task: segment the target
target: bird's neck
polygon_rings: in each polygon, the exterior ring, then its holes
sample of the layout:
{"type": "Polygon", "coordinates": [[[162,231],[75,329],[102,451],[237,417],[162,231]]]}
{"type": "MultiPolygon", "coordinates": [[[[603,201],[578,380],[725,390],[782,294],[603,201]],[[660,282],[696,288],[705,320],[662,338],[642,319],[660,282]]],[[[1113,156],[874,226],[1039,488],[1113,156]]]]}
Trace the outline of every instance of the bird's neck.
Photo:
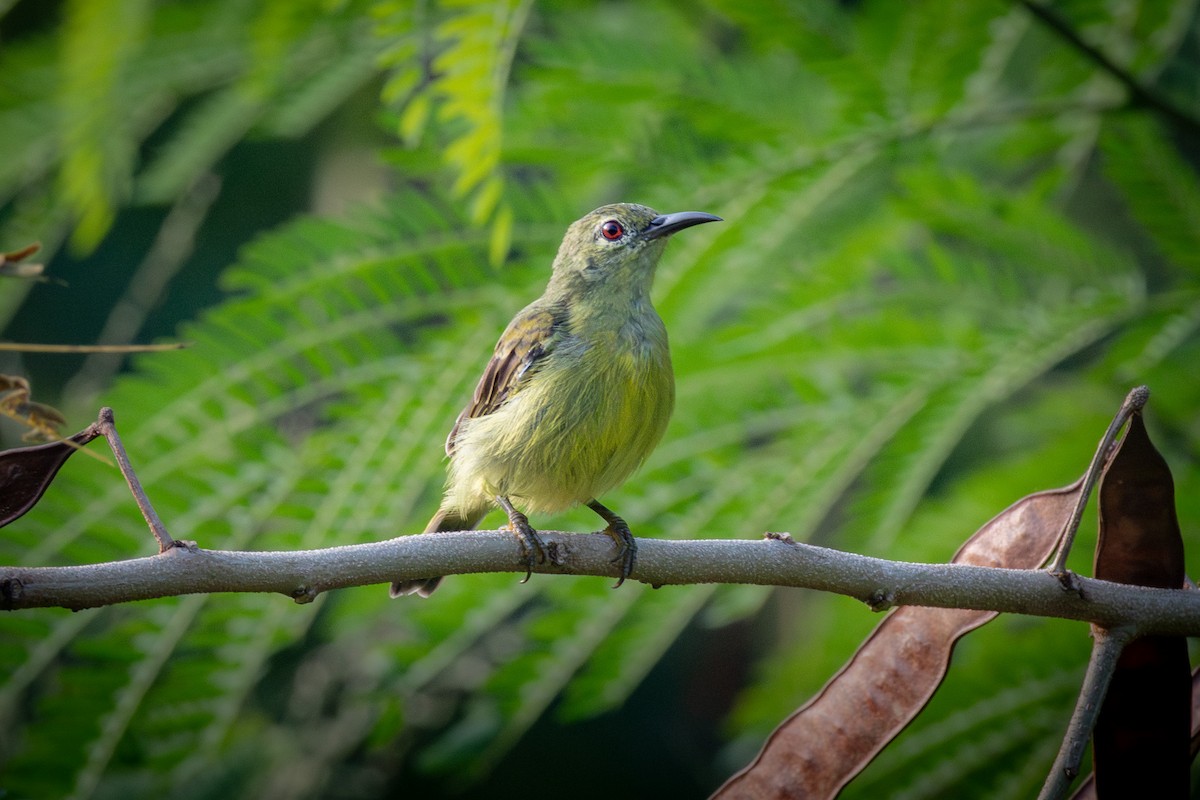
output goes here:
{"type": "Polygon", "coordinates": [[[582,323],[598,320],[617,321],[654,312],[650,299],[650,275],[644,280],[608,280],[599,284],[587,282],[581,279],[571,280],[551,280],[543,298],[551,304],[567,309],[570,317],[582,323]]]}
{"type": "Polygon", "coordinates": [[[597,256],[559,253],[545,292],[547,299],[562,299],[574,304],[591,305],[604,310],[627,308],[647,304],[661,248],[649,248],[629,258],[616,258],[606,261],[597,256]]]}

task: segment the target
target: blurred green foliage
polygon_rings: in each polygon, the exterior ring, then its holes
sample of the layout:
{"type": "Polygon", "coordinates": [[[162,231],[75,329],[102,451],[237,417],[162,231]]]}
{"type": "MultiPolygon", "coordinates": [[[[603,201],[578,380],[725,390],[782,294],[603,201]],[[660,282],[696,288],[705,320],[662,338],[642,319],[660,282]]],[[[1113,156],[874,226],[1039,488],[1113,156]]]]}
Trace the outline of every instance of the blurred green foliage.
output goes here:
{"type": "MultiPolygon", "coordinates": [[[[100,402],[112,406],[139,473],[174,536],[221,548],[301,548],[374,540],[419,530],[436,505],[443,473],[441,442],[508,317],[539,292],[565,225],[596,205],[617,200],[721,214],[724,226],[674,243],[660,270],[655,299],[671,333],[679,386],[677,418],[649,464],[610,500],[645,537],[756,537],[766,530],[882,557],[944,561],[975,528],[1023,494],[1073,481],[1129,386],[1151,385],[1150,430],[1176,473],[1180,519],[1194,553],[1200,515],[1200,275],[1200,82],[1200,29],[1195,2],[1067,0],[1052,8],[1075,32],[1183,118],[1170,120],[1016,2],[495,2],[27,0],[0,5],[0,251],[42,240],[55,284],[0,283],[6,339],[113,342],[175,334],[190,350],[137,359],[114,381],[111,361],[6,361],[86,425],[100,402]]],[[[876,620],[851,600],[753,587],[608,588],[609,580],[456,576],[429,602],[389,602],[382,587],[337,592],[301,608],[274,596],[197,596],[82,612],[28,611],[0,618],[0,786],[14,797],[373,797],[401,791],[558,797],[700,795],[747,761],[772,727],[835,672],[876,620]]],[[[928,712],[847,791],[847,796],[1030,797],[1050,766],[1089,647],[1084,625],[1004,617],[961,643],[950,677],[928,712]]],[[[36,510],[0,535],[0,561],[16,565],[77,563],[144,555],[153,547],[118,475],[101,464],[73,459],[36,510]]],[[[534,524],[581,529],[594,521],[574,513],[534,524]]],[[[1074,566],[1088,570],[1086,530],[1074,566]]]]}

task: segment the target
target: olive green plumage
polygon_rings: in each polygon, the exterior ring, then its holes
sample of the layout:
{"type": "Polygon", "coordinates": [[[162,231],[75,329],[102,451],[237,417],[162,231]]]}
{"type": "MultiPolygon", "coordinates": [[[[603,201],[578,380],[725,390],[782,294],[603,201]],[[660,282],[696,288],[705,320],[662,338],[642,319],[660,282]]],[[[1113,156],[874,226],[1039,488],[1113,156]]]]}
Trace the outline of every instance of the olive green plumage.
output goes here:
{"type": "MultiPolygon", "coordinates": [[[[674,404],[674,382],[666,329],[650,301],[651,283],[668,235],[686,227],[720,219],[697,211],[660,215],[643,205],[617,204],[600,207],[569,226],[556,258],[545,293],[515,316],[501,336],[471,400],[456,421],[445,444],[450,463],[445,498],[425,532],[473,529],[487,512],[499,505],[507,510],[530,567],[542,546],[521,512],[551,514],[586,502],[609,523],[608,533],[619,543],[623,580],[632,569],[636,547],[625,523],[595,499],[621,484],[648,456],[665,432],[674,404]]],[[[394,582],[391,595],[432,593],[441,578],[394,582]]]]}

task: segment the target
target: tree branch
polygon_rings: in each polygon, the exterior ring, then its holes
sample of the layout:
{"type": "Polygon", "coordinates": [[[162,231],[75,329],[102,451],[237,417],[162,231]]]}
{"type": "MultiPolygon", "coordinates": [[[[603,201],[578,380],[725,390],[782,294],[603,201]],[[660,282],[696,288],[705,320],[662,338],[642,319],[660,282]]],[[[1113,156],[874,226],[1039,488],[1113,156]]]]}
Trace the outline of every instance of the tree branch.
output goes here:
{"type": "Polygon", "coordinates": [[[1083,478],[1083,485],[1070,518],[1065,525],[1061,541],[1055,558],[1048,569],[1067,587],[1077,577],[1067,572],[1066,562],[1092,491],[1110,460],[1118,442],[1118,435],[1133,414],[1140,413],[1149,400],[1149,390],[1145,385],[1136,387],[1129,392],[1103,436],[1083,478]]]}
{"type": "Polygon", "coordinates": [[[1133,638],[1129,630],[1122,628],[1107,629],[1099,628],[1093,631],[1094,645],[1085,678],[1065,737],[1050,773],[1039,796],[1039,800],[1056,800],[1065,796],[1071,784],[1077,776],[1084,752],[1091,737],[1108,689],[1125,645],[1133,638]]]}
{"type": "MultiPolygon", "coordinates": [[[[979,609],[1081,620],[1105,627],[1130,626],[1141,634],[1200,635],[1200,592],[1146,588],[1080,578],[1077,592],[1064,591],[1055,577],[1044,571],[1002,569],[953,564],[921,564],[883,560],[769,537],[762,540],[639,540],[639,559],[631,579],[654,585],[710,583],[738,583],[808,588],[835,592],[860,599],[876,609],[902,605],[979,609]]],[[[155,556],[89,565],[60,567],[0,567],[0,610],[51,607],[79,609],[182,594],[222,592],[276,592],[307,603],[323,591],[436,575],[502,571],[524,573],[517,540],[507,531],[473,531],[406,536],[379,542],[306,551],[220,551],[180,545],[155,556]]],[[[536,565],[534,572],[617,577],[609,536],[541,531],[548,554],[547,563],[536,565]]]]}

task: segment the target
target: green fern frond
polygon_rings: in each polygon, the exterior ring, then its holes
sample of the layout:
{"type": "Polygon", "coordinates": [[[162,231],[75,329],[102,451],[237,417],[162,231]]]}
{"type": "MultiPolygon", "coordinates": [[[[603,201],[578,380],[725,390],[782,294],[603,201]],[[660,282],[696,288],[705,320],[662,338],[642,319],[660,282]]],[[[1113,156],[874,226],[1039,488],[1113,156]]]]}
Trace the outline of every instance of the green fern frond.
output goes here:
{"type": "MultiPolygon", "coordinates": [[[[290,280],[256,284],[275,292],[231,302],[189,335],[196,345],[179,360],[145,360],[143,376],[110,397],[130,451],[148,454],[136,459],[139,474],[174,533],[209,546],[321,546],[340,533],[334,520],[360,513],[359,532],[379,537],[378,521],[410,518],[412,507],[363,510],[358,501],[363,483],[373,481],[376,460],[393,456],[385,430],[404,429],[415,406],[428,425],[453,416],[470,364],[442,387],[448,396],[429,413],[429,385],[393,382],[412,367],[411,357],[382,353],[381,342],[395,353],[397,327],[419,337],[427,325],[412,325],[428,315],[421,291],[442,290],[443,281],[430,277],[448,249],[463,262],[480,264],[478,252],[460,235],[452,247],[442,242],[457,221],[444,219],[435,231],[429,213],[418,217],[426,243],[396,238],[390,215],[358,214],[356,226],[300,223],[295,235],[276,238],[311,245],[307,248],[260,246],[247,259],[266,273],[287,273],[290,280]],[[318,436],[307,460],[281,444],[291,413],[340,398],[355,412],[329,418],[356,431],[350,441],[345,431],[318,436]],[[347,459],[319,495],[303,494],[303,465],[328,464],[331,453],[347,459]],[[317,244],[337,241],[352,230],[358,231],[355,259],[344,248],[334,264],[317,244]],[[227,510],[248,503],[254,511],[225,533],[219,521],[227,510]],[[342,291],[360,275],[370,276],[368,292],[342,291]],[[276,528],[281,519],[301,524],[282,538],[276,528]],[[172,403],[145,403],[160,391],[175,395],[172,403]],[[302,520],[287,511],[281,509],[306,510],[302,520]],[[281,485],[271,475],[292,476],[281,485]],[[381,397],[378,385],[393,387],[381,397]]],[[[109,625],[85,638],[99,643],[132,636],[145,643],[126,677],[113,690],[90,695],[99,731],[80,730],[77,746],[59,740],[61,752],[82,754],[78,768],[60,772],[82,798],[95,790],[102,775],[123,773],[112,764],[118,743],[157,739],[141,732],[169,719],[209,720],[185,741],[160,753],[145,768],[172,761],[180,747],[213,751],[274,647],[263,643],[285,641],[301,633],[295,614],[257,614],[262,626],[248,637],[227,626],[263,602],[256,598],[233,598],[214,619],[211,598],[191,598],[178,605],[165,603],[166,616],[111,615],[144,630],[122,636],[109,625]],[[224,641],[221,658],[195,665],[220,692],[191,694],[194,705],[187,714],[173,714],[170,682],[163,679],[168,661],[183,670],[178,652],[190,642],[224,641]],[[167,709],[157,720],[143,708],[167,709]],[[206,620],[224,620],[208,633],[206,620]]],[[[19,542],[3,542],[13,561],[100,560],[144,551],[147,541],[122,485],[109,474],[92,470],[74,506],[62,500],[32,527],[53,532],[22,553],[8,549],[19,542]]],[[[56,669],[40,633],[13,670],[56,669]]],[[[52,632],[48,638],[75,649],[84,643],[52,632]]],[[[421,468],[429,480],[437,475],[435,456],[421,468]]],[[[411,439],[407,450],[424,449],[429,436],[411,439]]],[[[457,282],[469,280],[463,263],[455,266],[457,282]]],[[[477,307],[479,297],[468,290],[463,303],[477,307]]],[[[452,301],[442,304],[446,314],[463,307],[452,301]]],[[[231,276],[235,282],[249,277],[246,269],[231,276]]],[[[289,435],[311,436],[303,427],[289,435]]],[[[43,752],[31,742],[25,752],[43,752]]]]}
{"type": "Polygon", "coordinates": [[[8,202],[20,189],[47,173],[57,157],[59,131],[56,126],[60,111],[54,95],[59,82],[54,60],[57,54],[55,43],[46,38],[5,45],[4,77],[0,79],[0,148],[9,155],[0,165],[0,202],[8,202]]]}
{"type": "MultiPolygon", "coordinates": [[[[506,320],[542,288],[565,223],[602,201],[627,200],[720,213],[728,222],[670,244],[654,294],[671,333],[680,401],[666,439],[641,472],[609,500],[644,536],[750,536],[783,529],[802,539],[887,550],[905,534],[905,557],[942,558],[977,525],[1020,494],[1074,478],[1108,412],[1115,380],[1153,378],[1169,452],[1194,437],[1195,380],[1177,366],[1198,358],[1196,296],[1187,284],[1187,170],[1155,131],[1110,126],[1101,116],[1125,100],[1092,66],[1012,7],[969,4],[942,16],[902,4],[709,4],[697,9],[641,3],[537,8],[525,2],[421,4],[374,2],[369,26],[356,2],[272,8],[231,0],[152,7],[139,40],[122,43],[113,145],[154,159],[138,176],[143,197],[168,199],[252,132],[289,136],[308,129],[373,76],[377,56],[392,75],[384,98],[410,145],[425,130],[425,148],[387,157],[412,189],[341,221],[299,220],[249,246],[221,279],[231,298],[181,331],[192,350],[142,359],[108,396],[137,469],[173,534],[209,547],[294,548],[374,540],[419,530],[436,505],[445,465],[441,443],[506,320]],[[1098,134],[1111,182],[1166,257],[1148,268],[1132,259],[1119,231],[1060,211],[1102,201],[1080,192],[1106,180],[1091,168],[1098,134]],[[436,192],[442,169],[458,182],[456,200],[436,192]],[[511,249],[516,256],[502,280],[487,265],[511,249]]],[[[308,797],[339,792],[383,763],[477,779],[501,759],[522,757],[519,740],[556,705],[572,720],[621,706],[688,626],[742,619],[772,595],[790,628],[765,644],[759,683],[742,699],[735,726],[760,735],[834,671],[872,622],[853,601],[753,588],[608,586],[609,580],[453,576],[431,602],[390,603],[380,588],[335,592],[301,608],[272,597],[217,595],[73,614],[42,612],[0,618],[0,723],[20,736],[0,738],[7,785],[27,795],[111,794],[308,797]]],[[[71,462],[37,510],[0,537],[5,563],[78,563],[153,552],[119,476],[99,465],[71,462]]],[[[948,704],[865,783],[953,793],[965,783],[989,787],[996,754],[1041,754],[1044,740],[1017,730],[1010,696],[948,686],[948,704]],[[982,710],[994,736],[958,751],[958,771],[927,761],[965,728],[949,708],[982,710]]],[[[34,39],[0,55],[0,177],[2,196],[53,211],[43,179],[62,167],[53,50],[34,39]]],[[[1156,0],[1136,14],[1102,3],[1071,7],[1090,35],[1125,47],[1136,69],[1171,75],[1182,17],[1156,0]]],[[[1040,687],[1062,666],[1030,652],[1040,687]]],[[[1194,469],[1179,475],[1181,515],[1190,511],[1194,469]]],[[[568,529],[596,524],[583,510],[561,518],[568,529]]],[[[964,670],[990,676],[986,654],[964,670]]]]}
{"type": "Polygon", "coordinates": [[[92,249],[108,228],[115,213],[113,207],[128,192],[134,157],[133,149],[117,112],[118,84],[123,81],[131,57],[149,22],[150,4],[145,0],[102,0],[98,2],[71,2],[65,12],[63,78],[59,96],[66,149],[66,156],[60,176],[60,185],[80,219],[73,237],[75,248],[82,250],[92,249]],[[114,130],[123,132],[113,137],[114,130]]]}
{"type": "Polygon", "coordinates": [[[1195,273],[1200,267],[1200,190],[1194,171],[1183,162],[1156,123],[1148,119],[1118,121],[1106,127],[1102,142],[1107,174],[1122,188],[1131,211],[1165,257],[1195,273]]]}
{"type": "Polygon", "coordinates": [[[1114,344],[1109,361],[1116,365],[1114,369],[1117,379],[1132,384],[1149,381],[1148,375],[1171,369],[1175,363],[1187,363],[1180,351],[1194,345],[1200,335],[1200,298],[1192,291],[1181,291],[1160,299],[1145,316],[1127,328],[1121,340],[1114,344]]]}
{"type": "Polygon", "coordinates": [[[138,200],[161,204],[178,195],[253,130],[261,130],[275,135],[292,136],[302,134],[368,82],[376,72],[374,61],[378,46],[367,28],[345,14],[333,17],[320,13],[296,17],[293,10],[284,15],[264,13],[251,28],[254,34],[247,46],[250,67],[235,81],[203,98],[179,124],[178,131],[162,146],[137,179],[138,200]]]}
{"type": "Polygon", "coordinates": [[[593,716],[620,706],[658,662],[669,647],[717,591],[715,586],[689,586],[664,589],[646,593],[603,642],[598,643],[582,671],[570,681],[558,712],[563,719],[572,720],[593,716]]]}
{"type": "Polygon", "coordinates": [[[6,47],[0,61],[6,79],[0,87],[0,145],[10,156],[0,168],[0,201],[7,201],[20,189],[56,170],[60,195],[80,221],[74,240],[76,247],[89,250],[99,241],[116,211],[129,199],[135,183],[148,183],[152,191],[142,196],[156,202],[168,202],[266,114],[261,124],[270,132],[291,136],[308,128],[372,76],[371,60],[379,45],[357,16],[358,4],[347,4],[338,13],[284,14],[286,25],[268,10],[254,20],[252,8],[227,0],[172,6],[123,1],[69,5],[63,36],[56,49],[37,39],[6,47]],[[240,86],[241,113],[224,103],[224,115],[184,125],[184,137],[156,144],[164,153],[146,179],[139,178],[139,148],[188,98],[235,85],[240,86]],[[61,52],[64,56],[61,71],[54,62],[61,52]]]}
{"type": "Polygon", "coordinates": [[[379,74],[378,57],[383,44],[360,25],[349,25],[341,36],[329,41],[338,49],[324,58],[312,58],[303,80],[298,86],[286,85],[277,100],[277,107],[269,110],[262,121],[262,127],[268,134],[286,137],[296,137],[306,133],[320,121],[328,118],[335,109],[379,74]]]}
{"type": "Polygon", "coordinates": [[[469,701],[463,723],[450,728],[438,742],[448,743],[460,738],[465,727],[475,725],[481,713],[488,722],[488,733],[485,746],[461,752],[438,753],[444,744],[435,743],[420,761],[432,767],[441,759],[445,767],[467,761],[466,780],[477,780],[488,773],[557,698],[562,688],[588,660],[598,646],[646,588],[641,586],[614,599],[606,586],[593,582],[579,581],[548,586],[543,592],[555,600],[554,606],[533,619],[525,629],[535,640],[550,640],[550,648],[535,647],[524,651],[516,658],[500,666],[487,682],[486,691],[476,695],[469,701]]]}
{"type": "Polygon", "coordinates": [[[448,130],[442,157],[456,175],[452,190],[458,197],[469,198],[470,219],[477,225],[490,225],[489,258],[493,264],[500,264],[508,254],[513,234],[513,210],[504,196],[505,182],[502,157],[505,104],[514,57],[533,5],[531,0],[462,0],[445,4],[446,11],[435,24],[428,45],[422,39],[423,14],[415,14],[409,6],[380,3],[376,9],[380,35],[394,38],[396,42],[382,57],[395,70],[383,94],[400,108],[400,135],[406,142],[415,143],[436,112],[437,122],[448,130]]]}
{"type": "Polygon", "coordinates": [[[244,137],[261,112],[260,106],[239,87],[235,86],[206,97],[181,125],[180,132],[165,145],[137,179],[137,195],[142,202],[153,203],[167,202],[194,181],[234,144],[244,137]]]}

